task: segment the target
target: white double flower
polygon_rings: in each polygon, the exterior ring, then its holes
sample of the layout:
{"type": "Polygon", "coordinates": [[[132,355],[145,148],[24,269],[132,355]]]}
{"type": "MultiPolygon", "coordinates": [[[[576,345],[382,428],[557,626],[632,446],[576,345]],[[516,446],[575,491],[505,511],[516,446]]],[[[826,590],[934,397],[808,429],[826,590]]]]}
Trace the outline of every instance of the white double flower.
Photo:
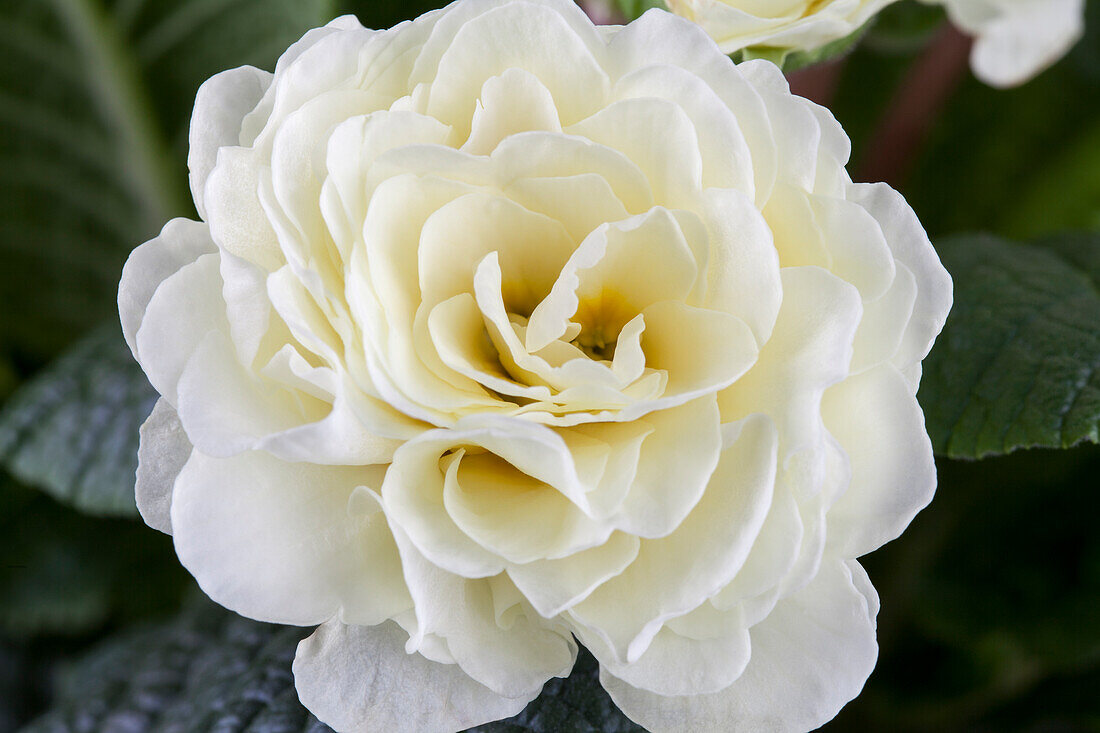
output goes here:
{"type": "Polygon", "coordinates": [[[923,357],[947,317],[952,287],[912,210],[886,185],[853,184],[845,172],[849,141],[828,111],[791,95],[779,70],[764,61],[734,66],[696,25],[657,11],[623,28],[596,28],[569,0],[463,0],[388,31],[365,30],[348,17],[309,33],[283,55],[273,74],[246,67],[216,75],[200,89],[191,127],[190,183],[202,221],[176,220],[130,256],[118,300],[126,339],[162,398],[143,430],[137,492],[147,522],[173,534],[180,559],[214,600],[253,619],[321,627],[299,647],[294,675],[305,706],[339,730],[452,731],[515,714],[553,677],[570,673],[580,639],[600,661],[602,682],[627,715],[653,730],[807,730],[826,721],[859,690],[875,662],[876,595],[855,558],[896,537],[932,496],[936,473],[916,394],[923,357]]]}

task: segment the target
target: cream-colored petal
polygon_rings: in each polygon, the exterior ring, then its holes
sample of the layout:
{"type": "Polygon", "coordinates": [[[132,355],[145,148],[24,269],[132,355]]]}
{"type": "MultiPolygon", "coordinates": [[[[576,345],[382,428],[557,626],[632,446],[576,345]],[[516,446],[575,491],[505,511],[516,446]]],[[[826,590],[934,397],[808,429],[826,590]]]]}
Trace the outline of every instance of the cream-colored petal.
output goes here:
{"type": "Polygon", "coordinates": [[[566,677],[574,664],[577,648],[571,636],[561,625],[543,622],[536,614],[520,613],[507,628],[496,623],[492,585],[488,579],[469,579],[448,573],[422,556],[399,527],[392,525],[400,551],[406,579],[415,604],[418,634],[410,639],[408,649],[416,648],[422,637],[431,634],[446,640],[448,649],[458,665],[469,675],[498,694],[510,697],[520,697],[536,694],[550,677],[566,677]]]}
{"type": "Polygon", "coordinates": [[[176,478],[192,453],[192,447],[174,409],[164,398],[159,398],[150,415],[141,426],[135,489],[136,504],[142,519],[151,527],[167,534],[172,535],[170,512],[173,488],[176,478]]]}
{"type": "Polygon", "coordinates": [[[706,82],[736,115],[738,124],[752,154],[752,169],[756,199],[761,205],[766,201],[776,177],[776,157],[775,136],[769,116],[759,92],[743,75],[741,69],[751,67],[751,61],[734,67],[729,59],[697,24],[669,13],[650,12],[616,32],[610,40],[608,47],[608,67],[613,77],[617,79],[639,69],[655,64],[670,65],[684,69],[706,82]]]}
{"type": "Polygon", "coordinates": [[[851,460],[852,478],[850,488],[828,512],[828,540],[831,549],[842,557],[853,558],[864,554],[899,536],[918,511],[930,502],[936,485],[936,470],[930,441],[926,433],[923,414],[905,379],[891,365],[882,365],[830,388],[822,402],[822,412],[827,426],[851,460]]]}
{"type": "MultiPolygon", "coordinates": [[[[689,696],[713,694],[729,687],[744,671],[750,659],[751,647],[749,630],[742,628],[735,628],[720,636],[699,640],[680,635],[666,626],[659,631],[642,656],[628,664],[619,663],[609,649],[596,638],[582,637],[600,664],[601,674],[611,676],[637,689],[663,696],[689,696]]],[[[736,612],[726,612],[736,617],[736,612]]]]}
{"type": "Polygon", "coordinates": [[[371,197],[367,189],[367,173],[379,156],[390,150],[410,145],[443,143],[449,135],[449,128],[436,120],[414,112],[382,110],[366,115],[349,118],[338,125],[328,139],[325,166],[327,176],[322,184],[321,211],[336,246],[346,261],[350,259],[352,250],[363,238],[363,226],[371,197]]]}
{"type": "Polygon", "coordinates": [[[206,180],[203,192],[203,204],[212,239],[222,248],[269,271],[274,271],[284,264],[285,258],[280,249],[274,229],[260,201],[259,190],[262,163],[254,150],[242,147],[220,147],[217,152],[216,163],[206,180]]]}
{"type": "Polygon", "coordinates": [[[417,254],[420,291],[425,304],[431,306],[464,292],[471,292],[475,268],[488,253],[497,253],[503,277],[502,284],[505,302],[511,312],[529,312],[549,292],[555,278],[575,246],[559,223],[524,209],[505,198],[476,193],[463,196],[442,206],[425,221],[417,254]]]}
{"type": "Polygon", "coordinates": [[[196,349],[209,332],[228,330],[225,313],[225,304],[221,294],[222,282],[218,269],[220,257],[216,254],[204,254],[181,268],[159,285],[149,301],[144,317],[133,339],[135,355],[154,388],[172,404],[177,404],[177,385],[187,363],[196,349]]]}
{"type": "Polygon", "coordinates": [[[745,602],[758,597],[777,587],[793,568],[803,545],[804,529],[799,506],[789,486],[781,481],[777,481],[768,513],[746,560],[731,582],[709,600],[719,610],[730,610],[745,602]]]}
{"type": "MultiPolygon", "coordinates": [[[[923,228],[909,205],[899,193],[885,184],[853,184],[849,190],[850,199],[864,207],[879,223],[896,259],[912,273],[916,281],[917,298],[901,344],[891,362],[902,371],[910,370],[927,355],[935,338],[942,330],[953,301],[951,277],[941,263],[923,228]]],[[[913,391],[916,392],[916,381],[912,381],[913,391]]]]}
{"type": "Polygon", "coordinates": [[[601,224],[620,221],[631,216],[607,179],[595,172],[564,176],[540,177],[525,177],[514,180],[503,189],[507,197],[530,210],[547,216],[560,222],[574,242],[581,242],[601,224]]]}
{"type": "Polygon", "coordinates": [[[772,496],[776,470],[776,432],[769,419],[755,416],[737,424],[726,426],[724,438],[726,448],[703,497],[683,522],[666,538],[643,541],[637,559],[621,574],[600,586],[594,593],[569,611],[569,618],[607,645],[620,663],[630,664],[642,656],[666,620],[692,611],[728,583],[742,566],[766,517],[772,496]]]}
{"type": "Polygon", "coordinates": [[[462,150],[477,155],[489,155],[504,138],[521,132],[538,130],[561,133],[561,126],[553,96],[536,76],[520,68],[512,67],[486,81],[482,88],[473,115],[470,136],[461,146],[462,150]]]}
{"type": "Polygon", "coordinates": [[[708,259],[706,297],[702,306],[735,315],[750,327],[758,345],[762,346],[769,338],[780,308],[783,290],[780,275],[780,263],[768,224],[750,199],[739,191],[724,189],[708,189],[704,194],[703,202],[706,223],[710,237],[710,250],[708,259]]]}
{"type": "Polygon", "coordinates": [[[177,217],[166,224],[158,236],[139,246],[132,251],[123,269],[119,287],[118,302],[122,330],[127,343],[136,358],[138,354],[136,337],[153,296],[162,283],[185,266],[193,262],[203,255],[214,253],[217,249],[210,238],[209,229],[205,224],[177,217]]]}
{"type": "Polygon", "coordinates": [[[242,121],[256,106],[270,85],[274,75],[251,66],[243,66],[213,75],[198,88],[190,123],[188,142],[188,162],[190,190],[200,217],[205,218],[204,195],[205,182],[216,163],[218,147],[240,145],[242,121]]]}
{"type": "MultiPolygon", "coordinates": [[[[663,537],[675,531],[698,503],[703,496],[724,448],[718,411],[713,397],[704,397],[682,405],[652,412],[636,421],[648,431],[641,442],[637,462],[631,469],[633,480],[617,511],[616,525],[630,533],[649,538],[663,537]]],[[[617,426],[588,426],[588,435],[597,436],[616,430],[617,426]]],[[[609,444],[618,445],[617,436],[608,436],[609,444]]],[[[627,441],[623,447],[629,450],[631,443],[627,441]]]]}
{"type": "Polygon", "coordinates": [[[518,714],[539,690],[515,698],[507,698],[493,692],[473,679],[456,664],[442,664],[405,650],[406,633],[394,621],[375,626],[348,625],[329,620],[298,645],[293,667],[297,692],[303,704],[325,723],[347,733],[450,733],[518,714]]]}
{"type": "Polygon", "coordinates": [[[616,99],[630,99],[652,97],[668,100],[676,104],[692,121],[697,137],[702,162],[701,181],[704,188],[737,189],[753,200],[755,193],[752,154],[738,123],[736,112],[729,107],[706,82],[696,75],[674,65],[650,65],[631,73],[618,81],[611,92],[616,99]]]}
{"type": "MultiPolygon", "coordinates": [[[[717,392],[738,380],[756,364],[759,352],[750,328],[737,317],[726,313],[688,306],[674,301],[664,301],[646,307],[643,312],[646,328],[641,340],[647,367],[666,372],[668,376],[665,397],[656,402],[663,407],[678,404],[698,396],[717,392]]],[[[643,404],[637,406],[647,411],[651,406],[643,404]]]]}
{"type": "Polygon", "coordinates": [[[702,185],[703,160],[695,127],[685,111],[675,103],[658,98],[623,99],[600,109],[589,117],[564,129],[568,133],[578,135],[621,152],[633,161],[646,175],[656,203],[672,208],[691,209],[698,199],[702,185]]]}
{"type": "Polygon", "coordinates": [[[1084,0],[971,0],[967,3],[956,0],[940,0],[947,9],[950,19],[964,31],[977,37],[971,53],[971,66],[976,76],[990,86],[1009,87],[1023,83],[1060,59],[1082,35],[1084,28],[1084,0]]]}
{"type": "Polygon", "coordinates": [[[667,209],[657,207],[644,214],[613,224],[604,224],[593,231],[569,257],[546,299],[536,306],[527,325],[525,342],[528,351],[538,351],[565,333],[571,319],[582,324],[581,338],[590,338],[593,330],[605,333],[608,340],[616,338],[625,324],[653,302],[668,300],[684,300],[694,285],[698,272],[694,256],[677,221],[667,209]]]}
{"type": "Polygon", "coordinates": [[[396,553],[382,510],[364,510],[362,497],[351,502],[358,486],[379,486],[385,467],[326,467],[300,463],[285,463],[263,453],[249,453],[226,459],[211,458],[194,451],[177,478],[172,498],[171,517],[176,553],[207,595],[219,603],[248,617],[269,622],[304,625],[319,623],[336,615],[349,622],[374,624],[406,609],[409,603],[396,553]]]}
{"type": "Polygon", "coordinates": [[[609,83],[600,63],[591,53],[595,32],[590,23],[578,27],[570,23],[562,2],[551,8],[542,3],[516,2],[497,6],[461,25],[442,54],[431,88],[428,110],[430,114],[453,126],[461,138],[469,130],[478,93],[485,81],[511,68],[523,69],[538,78],[553,96],[555,106],[563,124],[569,124],[590,114],[604,103],[609,83]]]}
{"type": "MultiPolygon", "coordinates": [[[[642,214],[653,206],[654,201],[648,180],[638,164],[626,155],[610,146],[601,145],[583,137],[570,135],[559,135],[543,132],[526,132],[507,138],[493,152],[492,161],[503,188],[523,179],[541,179],[591,175],[597,175],[605,181],[628,212],[632,214],[642,214]]],[[[568,218],[555,216],[554,212],[542,212],[562,221],[568,228],[568,218]]]]}
{"type": "Polygon", "coordinates": [[[603,544],[555,560],[539,560],[534,562],[509,566],[507,570],[508,575],[530,603],[543,617],[552,618],[580,602],[603,583],[619,574],[636,558],[640,544],[638,537],[627,533],[615,532],[603,544]]]}
{"type": "Polygon", "coordinates": [[[864,313],[853,342],[853,356],[850,368],[853,374],[891,360],[897,355],[910,322],[919,293],[915,277],[903,263],[895,262],[895,279],[889,289],[877,299],[864,303],[864,313]]]}
{"type": "Polygon", "coordinates": [[[817,266],[782,269],[784,297],[775,328],[752,369],[719,395],[723,421],[736,420],[756,412],[772,416],[779,430],[781,474],[801,501],[821,491],[828,480],[828,438],[820,414],[820,399],[826,388],[846,378],[851,359],[853,338],[862,314],[859,292],[851,285],[817,266]]]}
{"type": "Polygon", "coordinates": [[[558,490],[530,476],[499,456],[489,453],[458,452],[448,468],[444,481],[443,502],[449,516],[464,533],[480,545],[515,565],[546,559],[566,558],[578,552],[605,542],[612,528],[608,525],[591,519],[558,490]]]}
{"type": "Polygon", "coordinates": [[[809,587],[780,603],[766,620],[750,629],[751,657],[743,674],[725,690],[703,695],[673,696],[656,695],[619,680],[608,670],[601,670],[601,682],[618,706],[632,719],[655,733],[688,730],[711,733],[729,730],[731,720],[746,730],[797,732],[813,730],[833,718],[843,705],[858,694],[876,662],[875,617],[879,604],[859,564],[830,559],[809,587]]]}

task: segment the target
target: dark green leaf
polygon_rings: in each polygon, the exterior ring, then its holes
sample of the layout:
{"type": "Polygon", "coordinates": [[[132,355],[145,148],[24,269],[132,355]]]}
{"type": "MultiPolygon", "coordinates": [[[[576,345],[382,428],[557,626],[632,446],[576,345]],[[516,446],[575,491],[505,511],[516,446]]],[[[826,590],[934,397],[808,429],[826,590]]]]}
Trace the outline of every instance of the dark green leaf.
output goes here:
{"type": "Polygon", "coordinates": [[[39,733],[72,733],[110,730],[241,733],[248,731],[270,733],[313,732],[329,731],[300,705],[293,684],[291,664],[297,643],[308,631],[248,621],[201,600],[174,620],[121,635],[96,647],[61,676],[53,709],[23,730],[39,733]]]}
{"type": "Polygon", "coordinates": [[[132,0],[6,0],[0,4],[0,258],[0,313],[21,315],[0,319],[0,349],[37,362],[51,355],[82,332],[111,315],[121,264],[130,249],[156,232],[170,216],[190,213],[184,164],[187,121],[198,84],[220,70],[249,63],[270,69],[278,55],[306,29],[327,21],[335,11],[326,0],[181,0],[174,2],[140,2],[132,0]]]}
{"type": "Polygon", "coordinates": [[[89,513],[107,515],[135,515],[134,488],[139,427],[151,410],[157,396],[128,350],[116,326],[112,325],[98,329],[20,389],[0,411],[0,459],[21,481],[41,487],[60,500],[89,513]]]}
{"type": "MultiPolygon", "coordinates": [[[[249,621],[201,600],[171,621],[129,633],[100,645],[73,665],[62,677],[53,710],[26,728],[23,733],[73,733],[108,729],[112,725],[126,725],[128,730],[206,733],[329,731],[300,705],[293,684],[291,667],[296,645],[309,631],[249,621]]],[[[643,730],[622,716],[599,685],[596,661],[584,651],[569,679],[549,681],[541,696],[515,718],[474,728],[479,733],[549,733],[595,731],[618,733],[643,730]]]]}
{"type": "MultiPolygon", "coordinates": [[[[955,284],[955,304],[947,324],[925,366],[920,395],[934,447],[939,453],[954,457],[976,458],[1027,447],[1068,447],[1083,441],[1100,441],[1100,290],[1094,273],[1060,256],[1055,246],[1015,244],[986,235],[955,237],[936,244],[955,284]]],[[[1076,239],[1084,262],[1096,263],[1100,249],[1100,234],[1076,239]]]]}
{"type": "Polygon", "coordinates": [[[567,679],[553,679],[546,684],[540,697],[528,705],[522,713],[510,720],[488,724],[471,730],[479,733],[557,733],[561,731],[580,733],[624,733],[644,730],[621,713],[599,683],[598,663],[583,647],[572,673],[567,679]]]}
{"type": "MultiPolygon", "coordinates": [[[[172,621],[130,632],[105,642],[75,663],[62,677],[52,710],[25,729],[24,733],[71,733],[106,730],[112,725],[126,725],[128,730],[204,733],[329,731],[300,705],[293,684],[291,666],[297,642],[310,632],[304,629],[263,624],[241,618],[200,599],[172,621]]],[[[479,733],[633,732],[643,730],[623,717],[599,685],[597,663],[584,650],[571,677],[549,681],[540,697],[515,718],[474,728],[479,733]]]]}

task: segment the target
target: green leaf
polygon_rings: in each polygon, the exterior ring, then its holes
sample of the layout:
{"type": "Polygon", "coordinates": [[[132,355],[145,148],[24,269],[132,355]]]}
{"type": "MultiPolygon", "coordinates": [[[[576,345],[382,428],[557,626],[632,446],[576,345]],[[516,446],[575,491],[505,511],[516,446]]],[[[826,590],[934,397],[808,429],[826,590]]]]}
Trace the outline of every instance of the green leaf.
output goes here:
{"type": "MultiPolygon", "coordinates": [[[[131,730],[234,733],[270,731],[319,733],[330,730],[300,706],[293,684],[291,665],[298,641],[308,634],[309,630],[253,622],[219,608],[204,599],[198,599],[181,614],[170,621],[130,632],[104,642],[78,661],[62,676],[52,710],[24,729],[24,733],[59,733],[107,729],[112,721],[126,721],[131,730]]],[[[550,680],[540,697],[514,718],[471,729],[480,733],[558,733],[562,731],[623,733],[643,730],[623,717],[599,685],[596,661],[583,650],[573,674],[566,680],[550,680]]]]}
{"type": "Polygon", "coordinates": [[[0,4],[0,259],[0,312],[21,316],[0,318],[0,352],[18,353],[22,359],[41,362],[87,329],[111,316],[122,261],[134,246],[155,233],[170,216],[191,214],[186,184],[186,130],[196,89],[203,80],[224,69],[248,63],[270,69],[278,55],[306,29],[329,20],[334,10],[326,0],[180,0],[168,3],[139,0],[6,0],[0,4]]]}
{"type": "Polygon", "coordinates": [[[112,729],[234,733],[255,732],[317,732],[330,730],[302,708],[293,685],[291,664],[297,642],[308,633],[305,629],[262,624],[244,619],[202,600],[169,622],[129,632],[100,644],[61,675],[53,709],[22,730],[26,733],[55,733],[112,729]]]}
{"type": "Polygon", "coordinates": [[[60,500],[88,513],[103,515],[135,515],[134,488],[139,429],[155,403],[156,395],[128,350],[116,325],[100,328],[82,340],[56,362],[27,383],[0,409],[0,459],[20,481],[41,487],[60,500]]]}
{"type": "Polygon", "coordinates": [[[624,716],[599,683],[598,664],[589,652],[582,647],[573,671],[567,679],[552,679],[547,683],[539,697],[528,705],[519,715],[506,721],[491,723],[471,730],[477,733],[555,733],[562,731],[581,733],[625,733],[645,730],[624,716]]]}
{"type": "Polygon", "coordinates": [[[955,282],[955,304],[946,327],[925,363],[920,395],[934,447],[939,453],[953,457],[976,458],[1031,447],[1066,448],[1083,441],[1100,441],[1100,281],[1096,280],[1100,251],[1100,235],[1086,235],[1049,244],[1016,244],[984,234],[943,240],[936,245],[955,282]],[[1071,240],[1078,253],[1071,259],[1061,253],[1071,240]]]}

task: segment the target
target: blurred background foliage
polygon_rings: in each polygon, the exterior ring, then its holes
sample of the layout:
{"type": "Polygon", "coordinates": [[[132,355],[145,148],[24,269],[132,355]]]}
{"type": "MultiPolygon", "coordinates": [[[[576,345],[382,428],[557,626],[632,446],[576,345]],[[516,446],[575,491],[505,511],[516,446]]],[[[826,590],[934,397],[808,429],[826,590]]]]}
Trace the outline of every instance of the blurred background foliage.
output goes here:
{"type": "MultiPolygon", "coordinates": [[[[195,90],[210,74],[245,63],[271,69],[280,52],[307,29],[351,11],[370,27],[387,27],[444,3],[432,0],[4,0],[0,13],[0,462],[0,730],[324,731],[297,703],[288,663],[302,631],[244,621],[211,606],[176,562],[169,538],[143,527],[131,503],[137,429],[156,397],[128,355],[116,327],[115,290],[125,255],[172,216],[194,216],[186,191],[187,123],[195,90]]],[[[880,622],[881,659],[863,694],[824,729],[831,731],[1100,731],[1100,536],[1097,527],[1100,389],[1100,2],[1090,0],[1086,36],[1065,60],[1018,90],[990,90],[965,73],[965,45],[945,31],[942,11],[907,0],[889,8],[847,56],[794,76],[796,87],[827,103],[853,139],[852,175],[877,174],[901,189],[920,215],[957,283],[957,308],[926,368],[921,395],[939,458],[939,494],[903,537],[864,560],[884,602],[880,622]]],[[[553,683],[520,717],[485,731],[633,730],[597,689],[594,662],[584,654],[573,677],[553,683]]],[[[622,0],[619,12],[642,12],[652,0],[622,0]]]]}

